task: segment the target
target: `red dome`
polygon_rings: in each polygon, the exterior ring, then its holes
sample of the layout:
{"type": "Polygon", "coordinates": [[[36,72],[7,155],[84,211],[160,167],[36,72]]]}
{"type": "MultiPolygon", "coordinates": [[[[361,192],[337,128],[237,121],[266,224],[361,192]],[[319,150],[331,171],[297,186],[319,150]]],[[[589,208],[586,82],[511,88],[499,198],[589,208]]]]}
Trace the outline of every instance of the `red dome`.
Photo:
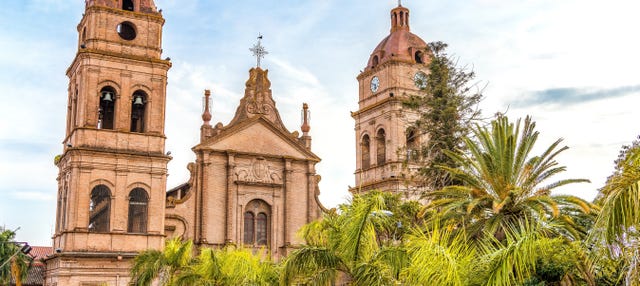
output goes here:
{"type": "Polygon", "coordinates": [[[427,48],[426,42],[416,35],[410,32],[409,25],[409,9],[399,6],[391,11],[391,34],[382,40],[374,50],[371,55],[366,69],[371,69],[385,62],[393,60],[414,63],[423,63],[426,61],[425,52],[427,48]]]}

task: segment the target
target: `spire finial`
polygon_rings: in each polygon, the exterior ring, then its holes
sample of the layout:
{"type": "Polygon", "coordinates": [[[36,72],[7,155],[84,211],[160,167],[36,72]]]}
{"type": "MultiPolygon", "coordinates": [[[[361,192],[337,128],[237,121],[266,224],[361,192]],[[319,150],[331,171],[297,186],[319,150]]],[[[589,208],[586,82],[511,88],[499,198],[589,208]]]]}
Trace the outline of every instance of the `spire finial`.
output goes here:
{"type": "Polygon", "coordinates": [[[398,0],[398,6],[401,7],[402,5],[401,0],[398,0]]]}
{"type": "Polygon", "coordinates": [[[204,104],[203,108],[204,110],[202,116],[203,122],[204,120],[204,125],[210,125],[210,123],[209,123],[212,117],[212,116],[210,112],[210,105],[209,107],[210,101],[210,90],[206,89],[205,92],[204,104]]]}
{"type": "Polygon", "coordinates": [[[308,109],[308,105],[307,103],[303,103],[303,108],[302,112],[303,120],[301,128],[302,133],[303,131],[303,136],[308,136],[308,132],[310,131],[309,117],[310,113],[308,109]]]}
{"type": "Polygon", "coordinates": [[[257,36],[258,42],[253,46],[254,47],[249,49],[257,59],[257,66],[258,68],[260,67],[261,59],[269,52],[261,45],[261,41],[263,37],[260,33],[258,37],[257,36]]]}

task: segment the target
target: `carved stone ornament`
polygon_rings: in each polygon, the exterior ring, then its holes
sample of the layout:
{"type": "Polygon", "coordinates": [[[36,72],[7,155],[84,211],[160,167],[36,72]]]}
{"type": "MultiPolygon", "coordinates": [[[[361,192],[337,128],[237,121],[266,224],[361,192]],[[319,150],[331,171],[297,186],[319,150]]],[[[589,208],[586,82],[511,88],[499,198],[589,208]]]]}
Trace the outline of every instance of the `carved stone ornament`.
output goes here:
{"type": "Polygon", "coordinates": [[[268,78],[268,70],[263,70],[258,67],[251,69],[249,78],[246,82],[245,95],[241,100],[234,117],[228,126],[232,126],[236,123],[246,119],[258,116],[262,116],[275,124],[279,128],[286,129],[283,125],[272,97],[271,84],[268,78]]]}
{"type": "Polygon", "coordinates": [[[255,158],[250,165],[238,166],[235,169],[235,173],[237,177],[238,182],[256,183],[275,184],[282,184],[282,179],[280,174],[278,174],[279,172],[269,165],[267,161],[263,158],[255,158]]]}

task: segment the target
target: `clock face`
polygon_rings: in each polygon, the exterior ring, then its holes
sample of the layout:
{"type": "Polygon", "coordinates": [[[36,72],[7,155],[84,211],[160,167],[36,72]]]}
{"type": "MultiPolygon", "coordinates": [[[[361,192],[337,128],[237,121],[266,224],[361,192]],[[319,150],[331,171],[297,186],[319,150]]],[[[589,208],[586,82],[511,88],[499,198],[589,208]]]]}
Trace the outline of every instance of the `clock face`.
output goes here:
{"type": "Polygon", "coordinates": [[[427,84],[427,76],[424,72],[420,71],[418,71],[414,76],[414,80],[415,86],[421,89],[422,89],[426,88],[427,84]]]}
{"type": "Polygon", "coordinates": [[[380,84],[379,78],[376,76],[374,76],[371,81],[370,86],[370,88],[372,92],[377,92],[379,88],[380,84]]]}

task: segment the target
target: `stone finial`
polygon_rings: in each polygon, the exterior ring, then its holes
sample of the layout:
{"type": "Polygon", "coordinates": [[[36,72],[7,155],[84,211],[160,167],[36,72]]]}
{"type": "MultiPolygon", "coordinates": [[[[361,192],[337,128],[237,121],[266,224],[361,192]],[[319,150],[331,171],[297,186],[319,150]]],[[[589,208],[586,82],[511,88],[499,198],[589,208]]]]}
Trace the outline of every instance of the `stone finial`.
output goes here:
{"type": "Polygon", "coordinates": [[[308,109],[308,105],[307,103],[303,103],[303,108],[302,113],[303,120],[301,128],[302,133],[303,131],[303,136],[308,136],[308,132],[310,131],[310,126],[309,121],[310,113],[308,109]]]}
{"type": "Polygon", "coordinates": [[[210,112],[210,90],[206,89],[205,92],[204,104],[203,108],[204,110],[202,116],[202,118],[204,122],[203,124],[206,125],[210,125],[210,123],[209,123],[212,118],[212,116],[210,112]]]}

